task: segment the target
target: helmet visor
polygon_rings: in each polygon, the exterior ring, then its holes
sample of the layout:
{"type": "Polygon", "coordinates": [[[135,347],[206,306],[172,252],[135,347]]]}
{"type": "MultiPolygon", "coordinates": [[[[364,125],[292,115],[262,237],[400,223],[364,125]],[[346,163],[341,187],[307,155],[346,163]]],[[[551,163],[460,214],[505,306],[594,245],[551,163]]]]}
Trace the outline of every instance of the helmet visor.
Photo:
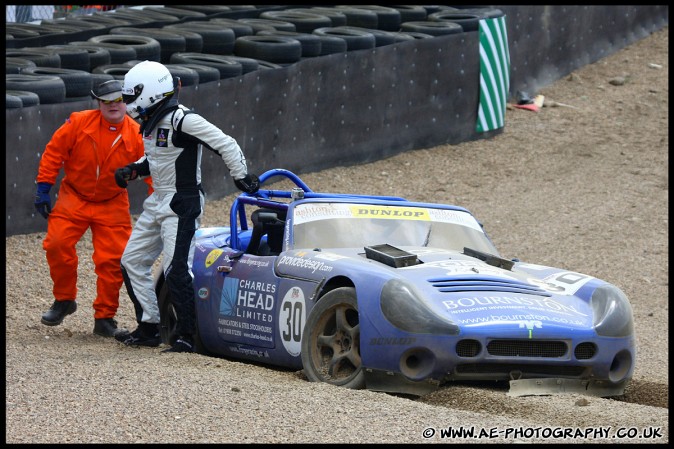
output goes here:
{"type": "Polygon", "coordinates": [[[133,103],[143,91],[143,84],[138,84],[132,88],[123,87],[122,92],[123,101],[127,104],[133,103]]]}

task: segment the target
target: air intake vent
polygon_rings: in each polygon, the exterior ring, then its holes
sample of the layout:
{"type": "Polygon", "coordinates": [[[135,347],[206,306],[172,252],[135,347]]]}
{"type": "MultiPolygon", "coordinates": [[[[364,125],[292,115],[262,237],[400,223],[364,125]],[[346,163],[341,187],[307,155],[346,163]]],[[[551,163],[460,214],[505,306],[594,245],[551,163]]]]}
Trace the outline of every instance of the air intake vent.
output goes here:
{"type": "Polygon", "coordinates": [[[477,275],[473,276],[469,275],[458,276],[442,278],[432,278],[427,280],[439,291],[444,293],[457,292],[468,292],[483,291],[522,294],[531,294],[548,297],[552,296],[550,293],[534,285],[512,279],[506,279],[498,277],[484,276],[477,275]]]}
{"type": "Polygon", "coordinates": [[[574,354],[577,360],[585,360],[590,359],[595,356],[597,351],[597,347],[594,343],[590,342],[581,343],[575,347],[574,354]]]}
{"type": "Polygon", "coordinates": [[[469,339],[465,339],[458,342],[456,348],[456,352],[459,357],[475,357],[480,353],[481,349],[481,344],[476,340],[469,339]]]}
{"type": "Polygon", "coordinates": [[[550,358],[557,358],[565,356],[567,352],[567,345],[564,341],[532,340],[492,340],[487,345],[487,350],[490,355],[507,357],[550,358]]]}

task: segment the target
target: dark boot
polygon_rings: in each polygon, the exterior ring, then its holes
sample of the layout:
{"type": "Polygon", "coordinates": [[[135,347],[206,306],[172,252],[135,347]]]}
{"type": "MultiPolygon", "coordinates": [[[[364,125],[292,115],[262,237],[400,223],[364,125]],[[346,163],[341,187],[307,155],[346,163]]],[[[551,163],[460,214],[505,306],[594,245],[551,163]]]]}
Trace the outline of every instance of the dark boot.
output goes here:
{"type": "Polygon", "coordinates": [[[105,318],[103,319],[95,319],[95,325],[93,331],[94,334],[105,337],[114,337],[119,334],[124,334],[128,335],[129,331],[125,329],[118,329],[116,320],[112,318],[105,318]]]}
{"type": "Polygon", "coordinates": [[[75,300],[69,300],[59,301],[55,300],[49,310],[42,315],[41,322],[42,324],[50,326],[56,326],[61,324],[66,316],[74,313],[77,309],[77,305],[75,300]]]}
{"type": "Polygon", "coordinates": [[[129,346],[144,346],[155,347],[159,346],[161,342],[161,338],[159,330],[159,325],[145,322],[140,322],[137,329],[130,333],[119,333],[115,335],[115,339],[129,346]]]}
{"type": "Polygon", "coordinates": [[[161,352],[194,352],[194,346],[193,339],[189,336],[179,336],[176,340],[171,347],[164,350],[161,352]]]}

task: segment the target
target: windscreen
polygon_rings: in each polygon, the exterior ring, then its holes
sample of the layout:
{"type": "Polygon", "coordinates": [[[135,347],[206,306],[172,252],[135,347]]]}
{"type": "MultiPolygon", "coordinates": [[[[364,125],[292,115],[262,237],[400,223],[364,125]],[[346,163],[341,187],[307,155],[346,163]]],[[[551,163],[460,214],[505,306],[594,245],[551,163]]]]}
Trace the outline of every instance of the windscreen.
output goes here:
{"type": "Polygon", "coordinates": [[[293,248],[335,248],[362,247],[386,243],[396,247],[405,246],[429,247],[460,251],[467,247],[497,255],[497,251],[477,221],[470,213],[460,210],[425,207],[398,206],[324,202],[297,204],[294,209],[293,220],[293,248]]]}

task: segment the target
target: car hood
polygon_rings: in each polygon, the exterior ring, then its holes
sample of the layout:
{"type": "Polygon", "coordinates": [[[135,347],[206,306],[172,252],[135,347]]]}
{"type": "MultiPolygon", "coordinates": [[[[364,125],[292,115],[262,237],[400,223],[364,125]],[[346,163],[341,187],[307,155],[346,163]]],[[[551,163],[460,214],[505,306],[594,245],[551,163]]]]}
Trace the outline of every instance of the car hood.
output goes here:
{"type": "Polygon", "coordinates": [[[593,277],[552,267],[509,261],[496,257],[485,260],[459,252],[422,247],[401,247],[401,254],[392,253],[403,262],[382,261],[380,257],[367,254],[360,248],[352,250],[340,249],[298,253],[305,267],[312,267],[314,274],[318,271],[327,276],[341,274],[368,284],[370,290],[375,284],[382,288],[385,283],[392,279],[397,279],[413,286],[420,301],[425,302],[424,307],[460,325],[473,327],[490,326],[504,322],[541,322],[556,323],[565,328],[592,328],[593,314],[590,298],[596,287],[607,284],[593,277]],[[411,264],[408,255],[412,255],[415,260],[411,264]]]}

